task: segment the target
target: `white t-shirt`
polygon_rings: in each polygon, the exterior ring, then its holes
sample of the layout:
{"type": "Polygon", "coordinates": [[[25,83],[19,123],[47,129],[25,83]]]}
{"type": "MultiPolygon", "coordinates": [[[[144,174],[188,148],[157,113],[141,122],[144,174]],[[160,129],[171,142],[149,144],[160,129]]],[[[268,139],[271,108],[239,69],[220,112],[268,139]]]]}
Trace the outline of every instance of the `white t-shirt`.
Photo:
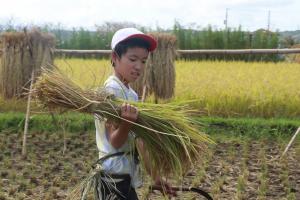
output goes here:
{"type": "MultiPolygon", "coordinates": [[[[121,156],[117,156],[113,157],[107,159],[103,162],[102,167],[105,171],[109,173],[120,174],[130,174],[132,181],[131,183],[133,188],[141,187],[142,183],[140,176],[140,170],[138,166],[134,161],[134,157],[131,155],[125,155],[121,156]]],[[[116,149],[109,143],[108,138],[105,127],[105,120],[99,120],[96,115],[95,119],[96,135],[96,141],[99,152],[99,158],[106,156],[104,155],[112,154],[118,152],[131,152],[135,149],[134,138],[135,137],[133,132],[130,132],[127,140],[122,147],[116,149]]],[[[116,76],[112,75],[106,81],[104,85],[106,90],[114,95],[118,98],[127,100],[132,101],[138,101],[138,96],[135,91],[130,88],[131,87],[127,88],[116,76]]]]}

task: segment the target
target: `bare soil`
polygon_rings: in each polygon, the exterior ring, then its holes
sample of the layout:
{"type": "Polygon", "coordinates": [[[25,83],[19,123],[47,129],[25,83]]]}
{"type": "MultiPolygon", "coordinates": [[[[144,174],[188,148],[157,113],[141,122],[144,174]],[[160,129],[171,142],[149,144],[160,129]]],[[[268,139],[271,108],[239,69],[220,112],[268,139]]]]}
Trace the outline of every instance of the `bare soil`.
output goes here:
{"type": "MultiPolygon", "coordinates": [[[[293,199],[300,199],[300,144],[299,140],[293,145],[284,159],[279,158],[287,142],[282,142],[278,140],[254,139],[239,139],[233,140],[221,139],[217,141],[217,145],[211,147],[211,152],[204,158],[202,163],[196,163],[194,168],[184,177],[182,186],[191,186],[204,189],[209,192],[216,199],[270,199],[274,200],[293,199]]],[[[0,159],[0,200],[21,199],[65,199],[67,195],[88,173],[92,164],[97,157],[97,153],[94,133],[86,133],[68,134],[66,139],[67,149],[63,155],[63,146],[64,142],[62,133],[40,133],[36,132],[30,134],[28,138],[28,153],[26,157],[21,156],[22,144],[21,146],[22,134],[12,133],[0,133],[0,146],[1,150],[0,159]]],[[[137,190],[141,199],[164,199],[160,193],[149,192],[147,188],[149,183],[147,178],[144,188],[137,190]]],[[[175,199],[204,199],[195,193],[189,192],[179,192],[175,199]]]]}

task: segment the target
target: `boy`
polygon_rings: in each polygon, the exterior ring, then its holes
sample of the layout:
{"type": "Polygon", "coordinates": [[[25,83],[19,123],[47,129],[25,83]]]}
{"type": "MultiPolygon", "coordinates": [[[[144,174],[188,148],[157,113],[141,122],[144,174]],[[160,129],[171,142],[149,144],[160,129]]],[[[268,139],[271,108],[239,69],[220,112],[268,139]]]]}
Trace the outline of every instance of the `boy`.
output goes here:
{"type": "MultiPolygon", "coordinates": [[[[144,148],[143,142],[139,139],[135,140],[135,134],[130,131],[132,124],[126,121],[122,120],[118,125],[108,120],[104,121],[103,120],[95,119],[96,131],[96,136],[97,146],[99,151],[100,163],[98,162],[107,176],[102,176],[96,185],[96,195],[98,199],[128,199],[133,200],[138,199],[135,188],[140,187],[142,183],[140,178],[137,155],[136,146],[143,153],[143,157],[147,157],[147,152],[144,148]]],[[[119,98],[129,101],[138,101],[138,95],[130,88],[129,83],[134,82],[140,75],[144,69],[146,61],[150,52],[154,51],[157,45],[156,40],[150,36],[145,34],[134,28],[125,28],[117,31],[114,35],[111,42],[112,54],[112,65],[115,73],[107,79],[104,85],[107,91],[119,98]]],[[[128,103],[124,103],[121,108],[121,117],[134,123],[138,117],[138,109],[128,103]]],[[[154,179],[156,184],[164,187],[170,195],[176,195],[170,188],[168,184],[163,181],[157,175],[154,179]]],[[[149,167],[146,165],[147,170],[150,171],[149,167]]]]}

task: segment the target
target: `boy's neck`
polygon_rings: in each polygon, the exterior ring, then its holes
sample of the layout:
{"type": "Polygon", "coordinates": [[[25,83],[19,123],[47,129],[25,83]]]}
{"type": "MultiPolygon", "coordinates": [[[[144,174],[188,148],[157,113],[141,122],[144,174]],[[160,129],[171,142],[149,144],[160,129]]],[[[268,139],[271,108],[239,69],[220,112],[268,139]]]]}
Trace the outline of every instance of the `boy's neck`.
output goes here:
{"type": "Polygon", "coordinates": [[[128,88],[129,88],[129,82],[125,80],[121,74],[114,72],[114,75],[128,88]]]}

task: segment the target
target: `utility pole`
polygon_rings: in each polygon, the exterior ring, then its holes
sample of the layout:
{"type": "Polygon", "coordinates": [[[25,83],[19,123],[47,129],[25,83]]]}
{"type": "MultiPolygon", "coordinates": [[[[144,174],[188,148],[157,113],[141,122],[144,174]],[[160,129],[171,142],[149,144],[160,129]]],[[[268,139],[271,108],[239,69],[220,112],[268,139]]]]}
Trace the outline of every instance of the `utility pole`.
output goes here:
{"type": "Polygon", "coordinates": [[[228,27],[228,10],[230,9],[226,8],[225,21],[224,19],[225,29],[229,28],[228,27]]]}
{"type": "Polygon", "coordinates": [[[270,31],[270,27],[271,17],[271,12],[269,9],[268,13],[268,17],[267,30],[270,31]]]}
{"type": "Polygon", "coordinates": [[[225,26],[226,36],[225,47],[228,48],[229,40],[229,35],[228,31],[229,33],[228,26],[228,10],[230,9],[226,8],[225,20],[224,21],[225,26]]]}

